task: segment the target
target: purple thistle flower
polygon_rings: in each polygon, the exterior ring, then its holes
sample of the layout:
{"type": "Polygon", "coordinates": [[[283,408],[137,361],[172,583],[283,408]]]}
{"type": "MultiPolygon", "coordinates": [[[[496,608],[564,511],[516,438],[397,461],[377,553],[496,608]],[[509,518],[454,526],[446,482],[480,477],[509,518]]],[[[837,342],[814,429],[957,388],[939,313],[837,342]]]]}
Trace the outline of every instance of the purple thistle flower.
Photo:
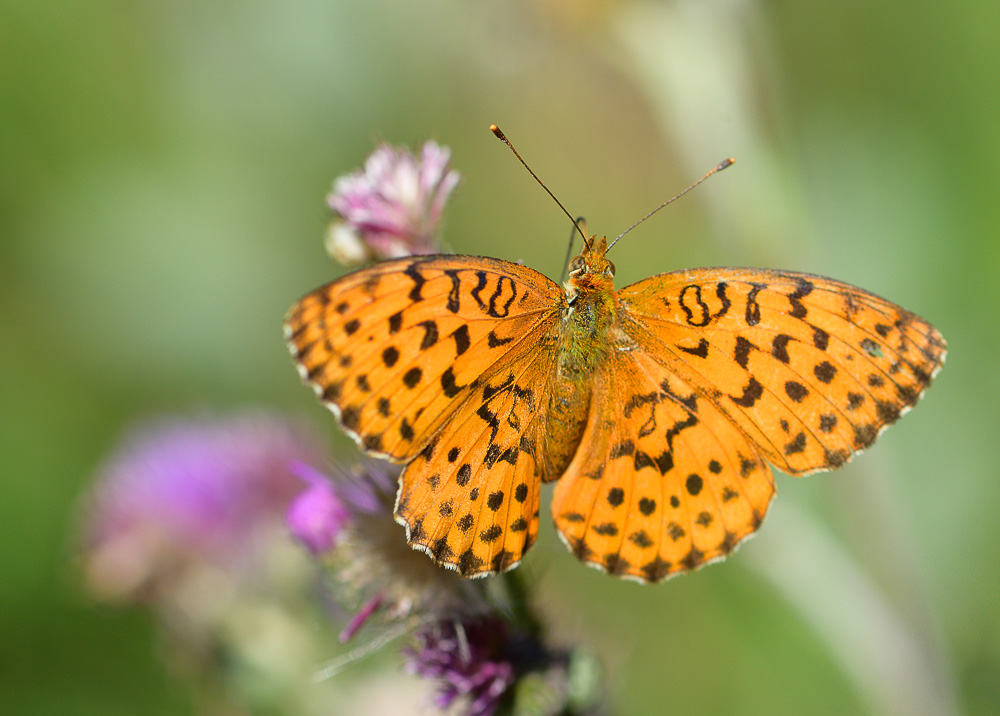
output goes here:
{"type": "Polygon", "coordinates": [[[336,495],[333,484],[324,474],[307,464],[296,461],[291,467],[294,474],[307,483],[308,487],[293,500],[286,513],[286,522],[293,536],[303,543],[313,556],[318,556],[331,550],[338,536],[350,519],[351,515],[348,509],[336,495]]]}
{"type": "Polygon", "coordinates": [[[90,586],[101,596],[116,599],[135,599],[175,578],[185,564],[208,562],[231,574],[252,573],[257,555],[252,547],[265,530],[280,524],[280,519],[301,484],[289,469],[293,461],[320,463],[325,456],[318,440],[302,426],[271,414],[248,412],[226,418],[160,419],[130,431],[98,471],[99,479],[84,507],[84,563],[90,586]]]}
{"type": "Polygon", "coordinates": [[[405,651],[408,658],[407,670],[418,675],[438,682],[438,691],[434,703],[440,709],[449,708],[458,698],[468,698],[468,716],[491,716],[516,680],[514,665],[504,652],[510,642],[507,624],[494,616],[467,623],[439,622],[424,628],[417,634],[419,648],[405,651]]]}
{"type": "Polygon", "coordinates": [[[309,485],[294,501],[288,512],[287,525],[295,536],[307,546],[314,557],[321,557],[336,598],[350,604],[361,605],[341,634],[341,641],[348,641],[377,614],[385,622],[397,622],[413,617],[436,620],[442,612],[464,617],[483,613],[489,607],[481,584],[470,583],[453,572],[441,569],[406,543],[404,529],[392,518],[398,486],[398,468],[373,460],[365,460],[350,471],[338,469],[328,476],[308,466],[295,466],[295,473],[309,485]]]}
{"type": "Polygon", "coordinates": [[[439,249],[438,232],[446,202],[460,180],[460,173],[447,169],[451,150],[429,141],[424,144],[419,159],[407,149],[383,144],[369,156],[364,169],[337,179],[327,199],[330,206],[341,218],[331,224],[326,241],[328,253],[345,265],[358,265],[366,261],[418,254],[436,253],[439,249]]]}

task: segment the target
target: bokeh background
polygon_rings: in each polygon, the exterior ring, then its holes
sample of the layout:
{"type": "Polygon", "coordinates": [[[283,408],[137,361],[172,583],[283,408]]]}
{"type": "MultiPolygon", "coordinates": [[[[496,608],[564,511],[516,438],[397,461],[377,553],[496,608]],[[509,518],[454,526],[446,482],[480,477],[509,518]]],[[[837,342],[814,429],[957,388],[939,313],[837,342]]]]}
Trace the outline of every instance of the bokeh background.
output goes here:
{"type": "Polygon", "coordinates": [[[358,167],[379,139],[414,146],[430,137],[449,146],[464,180],[448,208],[444,239],[453,250],[519,260],[558,277],[569,229],[567,220],[486,128],[496,121],[571,212],[587,216],[591,230],[613,235],[730,154],[737,164],[629,235],[614,251],[620,286],[655,272],[697,265],[769,266],[831,275],[889,297],[934,322],[951,344],[948,364],[918,409],[885,434],[875,448],[836,474],[778,479],[779,494],[760,535],[725,563],[652,587],[618,581],[578,565],[548,529],[526,563],[540,608],[563,640],[587,645],[604,659],[616,714],[1000,713],[1000,443],[997,439],[1000,182],[1000,4],[983,1],[834,3],[746,0],[463,2],[455,0],[254,0],[203,2],[7,0],[0,6],[0,323],[0,713],[186,713],[191,704],[161,668],[153,623],[142,611],[94,608],[71,562],[79,499],[121,431],[139,417],[262,404],[309,415],[348,456],[350,449],[290,365],[279,328],[290,302],[341,271],[323,254],[324,196],[334,176],[358,167]]]}

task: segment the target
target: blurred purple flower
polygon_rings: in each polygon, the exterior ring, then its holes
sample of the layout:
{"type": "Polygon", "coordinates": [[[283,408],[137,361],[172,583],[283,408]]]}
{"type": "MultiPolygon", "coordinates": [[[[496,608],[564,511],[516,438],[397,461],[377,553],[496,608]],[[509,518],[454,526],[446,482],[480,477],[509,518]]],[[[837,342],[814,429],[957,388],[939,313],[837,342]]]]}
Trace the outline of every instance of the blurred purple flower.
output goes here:
{"type": "Polygon", "coordinates": [[[442,569],[406,543],[404,529],[392,518],[398,486],[398,468],[376,460],[364,460],[349,471],[339,468],[328,476],[308,466],[294,465],[294,472],[309,485],[293,502],[288,512],[287,523],[290,530],[322,563],[330,578],[334,597],[358,609],[340,634],[341,641],[348,641],[377,614],[384,623],[404,621],[413,616],[423,621],[439,619],[444,612],[462,618],[480,614],[490,609],[481,584],[472,583],[453,572],[442,569]]]}
{"type": "Polygon", "coordinates": [[[509,642],[509,631],[505,622],[496,617],[488,617],[468,623],[439,622],[423,628],[417,634],[419,648],[406,650],[407,670],[424,678],[438,681],[438,691],[434,703],[440,709],[448,709],[458,698],[468,698],[468,716],[491,716],[516,680],[514,666],[504,652],[509,642]]]}
{"type": "Polygon", "coordinates": [[[429,140],[424,145],[419,158],[405,148],[383,144],[370,155],[363,170],[338,178],[327,198],[329,206],[341,217],[331,224],[326,240],[327,250],[336,259],[346,265],[358,265],[367,261],[418,254],[436,253],[439,249],[438,233],[445,204],[462,177],[456,170],[448,170],[450,150],[429,140]]]}
{"type": "Polygon", "coordinates": [[[84,507],[84,565],[91,588],[101,596],[117,599],[134,599],[174,576],[186,563],[209,562],[232,574],[255,570],[254,540],[263,529],[277,525],[301,483],[289,470],[292,462],[321,463],[326,459],[320,443],[305,427],[268,413],[248,412],[229,417],[192,419],[164,418],[130,431],[98,472],[98,481],[84,507]]]}
{"type": "Polygon", "coordinates": [[[305,463],[297,461],[291,465],[293,473],[307,483],[308,487],[293,500],[287,511],[286,520],[292,535],[305,545],[313,556],[319,556],[331,550],[338,536],[352,515],[336,494],[332,483],[327,476],[305,463]]]}

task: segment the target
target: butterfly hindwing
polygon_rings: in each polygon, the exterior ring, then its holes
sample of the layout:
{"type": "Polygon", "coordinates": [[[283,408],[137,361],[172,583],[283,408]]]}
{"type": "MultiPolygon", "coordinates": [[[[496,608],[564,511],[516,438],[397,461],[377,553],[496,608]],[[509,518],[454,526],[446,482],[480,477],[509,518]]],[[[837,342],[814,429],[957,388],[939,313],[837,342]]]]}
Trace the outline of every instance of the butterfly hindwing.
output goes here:
{"type": "Polygon", "coordinates": [[[661,357],[680,376],[712,400],[759,447],[765,458],[792,475],[837,467],[873,442],[877,435],[917,401],[944,361],[945,341],[931,325],[902,308],[858,288],[818,276],[749,269],[715,268],[676,272],[644,279],[618,292],[628,329],[645,349],[661,357]]]}
{"type": "Polygon", "coordinates": [[[368,452],[404,461],[420,453],[457,408],[475,393],[475,383],[500,362],[511,360],[539,337],[549,333],[565,300],[560,287],[533,269],[497,259],[452,255],[411,257],[383,262],[351,273],[305,296],[291,309],[286,320],[286,337],[303,377],[338,417],[343,427],[368,452]]]}
{"type": "Polygon", "coordinates": [[[507,570],[516,565],[537,537],[541,478],[537,463],[554,363],[552,345],[541,340],[531,352],[524,353],[478,381],[474,390],[443,426],[439,433],[403,472],[396,509],[396,519],[407,527],[410,544],[430,554],[436,561],[467,576],[482,576],[507,570]]]}
{"type": "Polygon", "coordinates": [[[644,350],[610,353],[598,373],[590,418],[574,461],[556,485],[552,507],[555,524],[576,557],[614,574],[654,582],[723,556],[759,527],[774,491],[770,469],[744,434],[710,402],[644,350]]]}

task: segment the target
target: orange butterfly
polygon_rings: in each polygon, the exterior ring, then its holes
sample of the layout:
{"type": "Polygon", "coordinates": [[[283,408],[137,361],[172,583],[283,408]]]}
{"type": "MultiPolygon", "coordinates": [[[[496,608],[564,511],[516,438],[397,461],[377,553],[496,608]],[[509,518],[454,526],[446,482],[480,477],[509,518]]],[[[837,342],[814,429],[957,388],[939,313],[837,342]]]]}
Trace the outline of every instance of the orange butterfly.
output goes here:
{"type": "Polygon", "coordinates": [[[305,296],[290,310],[284,330],[301,374],[365,451],[404,464],[395,511],[411,545],[469,578],[515,567],[537,536],[541,482],[558,480],[551,508],[558,531],[577,557],[610,573],[653,583],[725,556],[759,527],[775,490],[768,462],[793,476],[841,466],[916,403],[944,362],[946,344],[941,334],[921,318],[866,291],[820,276],[754,269],[704,268],[657,275],[616,291],[605,238],[592,238],[572,264],[566,289],[531,268],[493,258],[453,255],[418,256],[386,261],[351,273],[305,296]]]}

